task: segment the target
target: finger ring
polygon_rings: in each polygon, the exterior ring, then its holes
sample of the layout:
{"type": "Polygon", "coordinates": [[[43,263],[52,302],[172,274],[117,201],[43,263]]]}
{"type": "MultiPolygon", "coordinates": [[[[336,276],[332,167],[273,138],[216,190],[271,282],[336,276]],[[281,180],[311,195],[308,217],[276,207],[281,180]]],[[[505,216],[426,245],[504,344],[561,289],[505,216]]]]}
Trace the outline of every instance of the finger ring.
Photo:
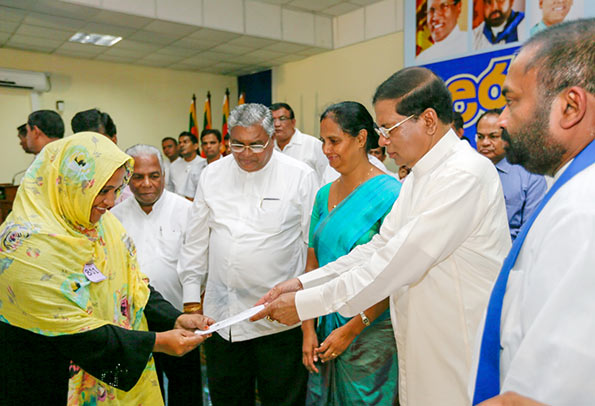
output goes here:
{"type": "Polygon", "coordinates": [[[273,320],[270,316],[267,315],[265,318],[266,320],[270,322],[274,322],[274,318],[273,320]]]}
{"type": "Polygon", "coordinates": [[[337,354],[333,352],[331,355],[332,357],[336,358],[337,356],[337,354]]]}

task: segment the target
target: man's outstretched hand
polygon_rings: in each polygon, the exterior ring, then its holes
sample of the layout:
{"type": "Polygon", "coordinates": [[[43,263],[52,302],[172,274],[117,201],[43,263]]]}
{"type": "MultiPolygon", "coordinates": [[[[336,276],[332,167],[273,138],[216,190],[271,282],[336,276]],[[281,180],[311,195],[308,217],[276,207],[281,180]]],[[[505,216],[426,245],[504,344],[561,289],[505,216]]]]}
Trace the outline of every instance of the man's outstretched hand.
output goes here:
{"type": "MultiPolygon", "coordinates": [[[[277,295],[277,298],[267,304],[265,308],[249,319],[255,321],[265,319],[271,322],[277,322],[288,325],[294,325],[300,321],[295,304],[295,292],[290,292],[277,295]]],[[[257,303],[261,303],[262,300],[257,303]]],[[[269,293],[274,289],[274,287],[269,293]]]]}
{"type": "Polygon", "coordinates": [[[295,292],[304,288],[298,278],[294,278],[278,284],[277,284],[255,303],[255,307],[262,304],[268,305],[267,304],[271,303],[276,299],[283,293],[295,292]]]}

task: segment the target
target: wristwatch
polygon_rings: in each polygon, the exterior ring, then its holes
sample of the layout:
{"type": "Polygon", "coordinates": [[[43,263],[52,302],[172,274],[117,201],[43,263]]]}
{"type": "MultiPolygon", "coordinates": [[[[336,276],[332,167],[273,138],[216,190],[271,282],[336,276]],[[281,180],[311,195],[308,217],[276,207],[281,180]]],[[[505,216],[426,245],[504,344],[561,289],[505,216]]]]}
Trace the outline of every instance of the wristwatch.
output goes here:
{"type": "Polygon", "coordinates": [[[359,313],[362,320],[362,323],[366,326],[370,326],[371,323],[367,316],[366,316],[364,312],[361,312],[359,313]]]}

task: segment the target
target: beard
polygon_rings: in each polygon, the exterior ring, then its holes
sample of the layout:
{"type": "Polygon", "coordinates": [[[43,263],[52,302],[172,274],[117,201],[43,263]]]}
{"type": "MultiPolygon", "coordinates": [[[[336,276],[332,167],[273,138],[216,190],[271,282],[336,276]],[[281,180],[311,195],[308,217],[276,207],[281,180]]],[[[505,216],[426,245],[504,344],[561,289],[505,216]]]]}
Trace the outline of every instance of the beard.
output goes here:
{"type": "Polygon", "coordinates": [[[508,144],[505,148],[507,160],[512,164],[520,164],[530,172],[543,175],[553,175],[555,171],[560,165],[567,150],[562,145],[555,141],[553,135],[548,128],[550,107],[537,111],[533,114],[529,121],[525,123],[521,123],[519,130],[510,133],[503,129],[502,137],[508,144]]]}
{"type": "Polygon", "coordinates": [[[485,17],[485,20],[486,24],[490,27],[496,27],[501,25],[507,20],[507,16],[504,15],[501,11],[497,10],[492,12],[489,16],[485,17]]]}

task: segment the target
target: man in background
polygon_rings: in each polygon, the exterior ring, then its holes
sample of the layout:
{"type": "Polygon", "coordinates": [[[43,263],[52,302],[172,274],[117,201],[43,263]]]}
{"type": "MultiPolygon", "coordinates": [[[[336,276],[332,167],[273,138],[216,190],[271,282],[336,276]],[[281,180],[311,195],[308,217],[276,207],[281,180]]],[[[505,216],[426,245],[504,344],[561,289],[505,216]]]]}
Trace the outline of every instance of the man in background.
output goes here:
{"type": "Polygon", "coordinates": [[[162,147],[163,153],[168,160],[163,163],[167,167],[176,160],[180,157],[178,147],[178,142],[175,138],[171,137],[166,137],[162,139],[162,147]]]}
{"type": "Polygon", "coordinates": [[[384,162],[386,158],[386,151],[385,147],[376,147],[378,148],[373,148],[369,150],[369,154],[377,158],[380,162],[384,163],[384,162]]]}
{"type": "MultiPolygon", "coordinates": [[[[206,157],[206,163],[207,165],[221,158],[221,134],[219,130],[215,129],[206,129],[201,132],[201,145],[206,157]]],[[[188,175],[185,187],[184,188],[184,195],[188,200],[192,201],[195,195],[201,173],[205,166],[199,165],[194,165],[191,169],[188,175]]]]}
{"type": "MultiPolygon", "coordinates": [[[[17,127],[17,136],[19,140],[19,143],[24,152],[28,154],[33,154],[29,150],[27,146],[27,137],[26,139],[27,131],[27,127],[26,123],[17,127]]],[[[13,175],[12,180],[12,185],[19,185],[27,169],[23,169],[13,175]]]]}
{"type": "Polygon", "coordinates": [[[51,142],[61,139],[64,135],[64,124],[62,119],[58,113],[50,110],[39,110],[32,113],[28,116],[26,127],[27,128],[26,143],[28,151],[36,155],[42,150],[44,146],[51,142]]]}
{"type": "Polygon", "coordinates": [[[26,123],[17,127],[17,136],[19,140],[19,143],[21,147],[25,153],[29,154],[33,153],[28,149],[27,142],[27,125],[26,123]]]}
{"type": "MultiPolygon", "coordinates": [[[[118,142],[116,126],[109,114],[95,108],[76,113],[71,122],[71,126],[73,133],[76,133],[88,131],[99,133],[110,139],[115,145],[118,142]]],[[[121,192],[115,202],[116,206],[133,195],[128,184],[121,192]]]]}
{"type": "Polygon", "coordinates": [[[198,155],[198,141],[196,135],[186,131],[181,133],[178,138],[179,144],[179,153],[182,159],[178,159],[171,163],[169,173],[170,171],[168,190],[172,191],[177,194],[184,196],[185,188],[188,175],[194,165],[200,166],[202,170],[206,164],[206,160],[198,155]]]}
{"type": "Polygon", "coordinates": [[[88,131],[96,132],[105,136],[117,145],[117,131],[114,123],[109,114],[102,112],[97,109],[90,109],[88,110],[82,111],[75,114],[71,121],[71,126],[73,133],[88,131]]]}
{"type": "Polygon", "coordinates": [[[477,132],[476,137],[477,149],[479,153],[492,161],[498,172],[502,185],[505,200],[511,239],[514,241],[522,226],[529,218],[545,194],[547,186],[543,176],[530,173],[520,165],[513,165],[507,160],[505,148],[509,147],[505,139],[504,131],[497,122],[501,112],[500,108],[487,111],[480,116],[476,125],[477,132]]]}
{"type": "Polygon", "coordinates": [[[473,30],[474,42],[474,48],[477,50],[493,46],[516,42],[524,39],[521,34],[525,34],[524,23],[525,13],[513,10],[512,7],[514,0],[483,0],[483,9],[484,21],[473,30]]]}
{"type": "Polygon", "coordinates": [[[303,133],[295,127],[296,120],[293,109],[286,103],[274,103],[270,107],[273,116],[275,133],[274,139],[275,145],[275,149],[303,162],[310,166],[316,173],[320,181],[328,164],[328,160],[322,151],[322,145],[321,141],[309,135],[303,133]]]}
{"type": "Polygon", "coordinates": [[[453,114],[453,128],[458,137],[462,140],[466,141],[470,143],[469,139],[464,135],[465,131],[464,126],[464,121],[462,116],[461,113],[454,111],[453,114]]]}

